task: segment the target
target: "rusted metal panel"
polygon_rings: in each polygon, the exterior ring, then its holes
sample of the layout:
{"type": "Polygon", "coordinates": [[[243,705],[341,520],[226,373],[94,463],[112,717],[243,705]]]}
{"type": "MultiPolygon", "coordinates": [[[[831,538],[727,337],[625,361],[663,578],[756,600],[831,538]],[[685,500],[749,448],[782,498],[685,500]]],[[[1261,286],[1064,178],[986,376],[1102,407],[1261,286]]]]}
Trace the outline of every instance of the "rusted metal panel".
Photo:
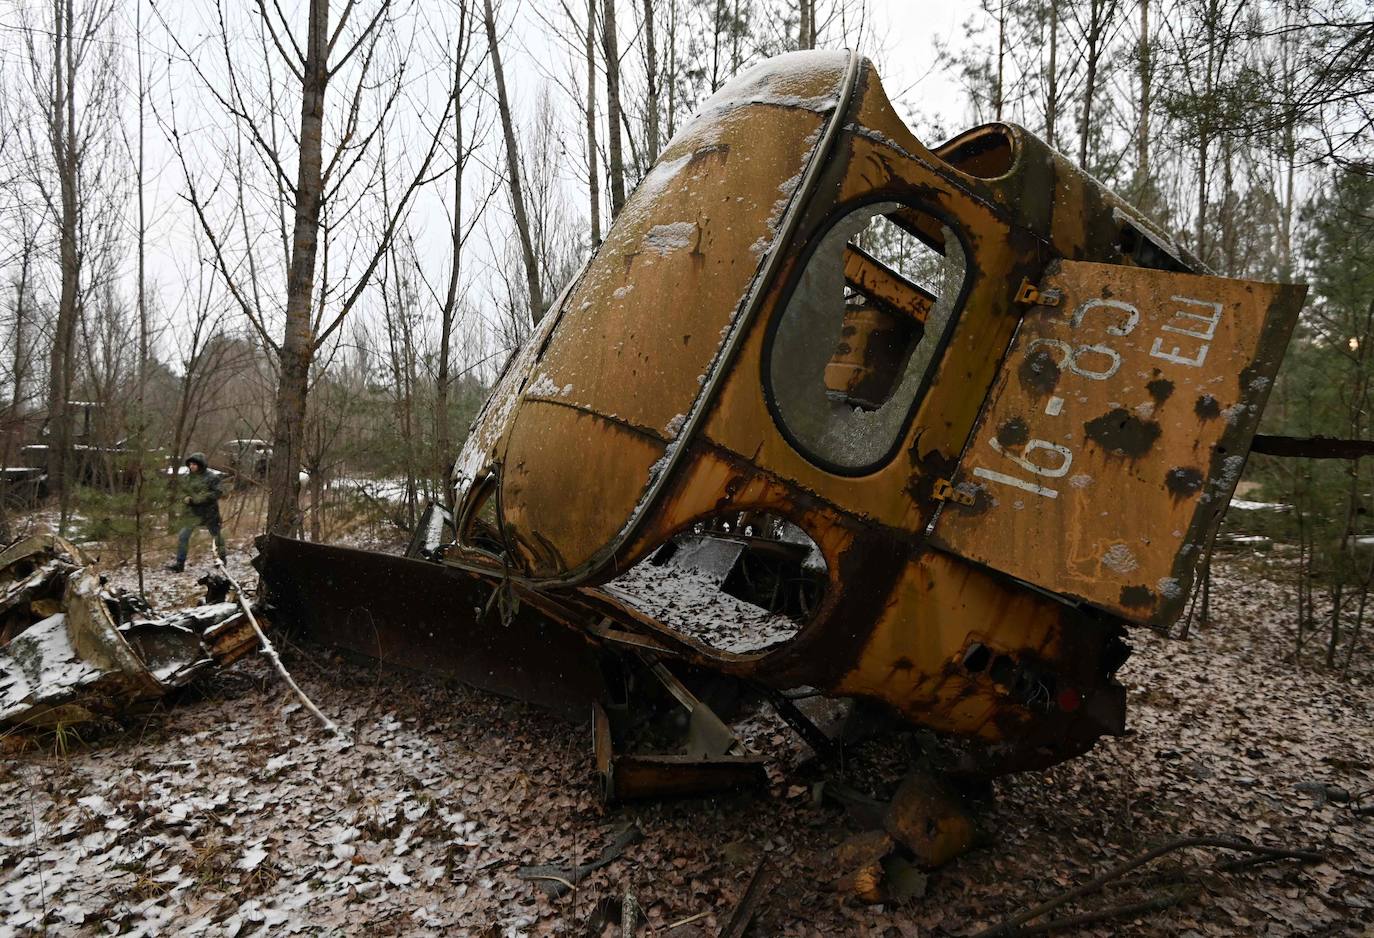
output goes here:
{"type": "Polygon", "coordinates": [[[615,752],[609,720],[604,709],[598,704],[593,708],[593,747],[595,763],[602,782],[604,799],[611,802],[631,801],[640,799],[705,795],[743,788],[757,788],[767,784],[766,763],[762,757],[747,755],[723,755],[709,759],[698,755],[659,755],[615,752]]]}
{"type": "Polygon", "coordinates": [[[673,443],[693,419],[763,268],[771,264],[781,230],[822,144],[825,128],[838,120],[844,85],[856,61],[849,53],[821,53],[757,68],[725,85],[675,137],[628,200],[599,249],[564,298],[547,314],[557,322],[498,392],[499,406],[490,407],[459,461],[468,479],[485,465],[499,465],[504,527],[518,572],[534,578],[568,579],[592,574],[610,558],[608,549],[643,507],[645,492],[660,479],[673,457],[673,443]],[[564,472],[561,454],[582,447],[590,460],[603,451],[620,455],[564,472]],[[692,317],[678,317],[684,297],[690,297],[692,317]]]}
{"type": "Polygon", "coordinates": [[[1028,311],[959,465],[956,481],[972,504],[947,503],[935,528],[934,542],[950,551],[1066,597],[1083,600],[1132,621],[1147,624],[1172,623],[1186,601],[1194,564],[1212,537],[1246,462],[1246,454],[1301,301],[1302,289],[1146,269],[1066,261],[1048,271],[1039,289],[1059,294],[1057,305],[1039,305],[1028,311]]]}
{"type": "Polygon", "coordinates": [[[903,781],[894,795],[883,822],[883,827],[890,835],[909,849],[918,865],[928,868],[938,867],[972,847],[975,834],[973,823],[956,794],[947,789],[939,778],[927,771],[913,770],[903,781]]]}
{"type": "Polygon", "coordinates": [[[319,642],[400,668],[453,677],[477,687],[544,706],[575,721],[586,721],[591,703],[602,698],[604,690],[594,650],[585,637],[523,603],[515,610],[507,601],[503,620],[499,582],[429,562],[272,536],[259,540],[259,566],[271,598],[273,615],[301,628],[319,642]]]}
{"type": "Polygon", "coordinates": [[[925,322],[935,298],[932,294],[886,266],[858,247],[850,245],[846,247],[844,257],[844,275],[846,283],[858,291],[874,299],[886,310],[910,317],[921,323],[925,322]]]}

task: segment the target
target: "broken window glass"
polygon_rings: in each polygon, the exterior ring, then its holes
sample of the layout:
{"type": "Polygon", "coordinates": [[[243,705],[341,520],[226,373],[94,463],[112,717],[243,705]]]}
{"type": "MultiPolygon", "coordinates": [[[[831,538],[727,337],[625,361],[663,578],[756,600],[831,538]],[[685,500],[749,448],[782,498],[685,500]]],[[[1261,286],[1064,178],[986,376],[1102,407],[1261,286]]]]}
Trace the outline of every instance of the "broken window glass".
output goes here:
{"type": "Polygon", "coordinates": [[[836,471],[854,473],[875,469],[891,454],[935,362],[935,355],[954,316],[965,278],[963,247],[953,232],[934,217],[893,201],[863,206],[840,219],[821,238],[777,320],[766,359],[765,381],[772,406],[789,440],[811,461],[836,471]]]}

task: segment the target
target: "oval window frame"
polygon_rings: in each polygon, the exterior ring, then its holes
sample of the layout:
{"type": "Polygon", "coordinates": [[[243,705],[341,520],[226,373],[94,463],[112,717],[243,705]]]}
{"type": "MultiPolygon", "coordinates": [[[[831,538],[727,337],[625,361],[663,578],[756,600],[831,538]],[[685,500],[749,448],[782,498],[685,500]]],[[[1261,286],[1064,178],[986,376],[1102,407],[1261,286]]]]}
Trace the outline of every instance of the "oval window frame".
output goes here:
{"type": "Polygon", "coordinates": [[[946,351],[964,313],[976,276],[969,240],[962,227],[953,216],[918,199],[908,198],[899,193],[873,193],[863,197],[836,204],[815,227],[788,278],[785,288],[771,311],[761,351],[760,378],[763,398],[776,428],[791,448],[809,463],[828,473],[843,477],[860,477],[874,474],[889,465],[901,450],[936,375],[942,367],[946,351]],[[943,333],[939,336],[923,375],[887,447],[879,456],[864,465],[848,465],[831,459],[800,438],[789,424],[775,393],[772,364],[778,332],[814,256],[838,225],[854,214],[872,206],[891,203],[934,219],[956,239],[964,259],[962,282],[952,302],[943,333]]]}

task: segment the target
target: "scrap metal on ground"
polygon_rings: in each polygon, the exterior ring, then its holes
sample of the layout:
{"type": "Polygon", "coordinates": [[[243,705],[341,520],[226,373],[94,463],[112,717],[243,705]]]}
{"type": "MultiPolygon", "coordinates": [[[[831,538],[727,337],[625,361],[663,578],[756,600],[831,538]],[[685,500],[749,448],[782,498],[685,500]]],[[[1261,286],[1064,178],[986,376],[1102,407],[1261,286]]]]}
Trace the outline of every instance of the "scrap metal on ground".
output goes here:
{"type": "Polygon", "coordinates": [[[132,705],[159,699],[209,668],[230,663],[255,648],[258,641],[235,602],[208,603],[157,617],[137,596],[105,590],[90,558],[69,541],[49,534],[24,538],[0,554],[0,732],[45,730],[89,722],[99,716],[125,713],[132,705]]]}
{"type": "MultiPolygon", "coordinates": [[[[425,519],[408,560],[269,537],[259,561],[275,616],[342,648],[593,718],[597,758],[610,796],[702,791],[759,776],[708,703],[753,692],[781,704],[814,695],[855,700],[955,743],[945,769],[986,776],[1056,764],[1125,729],[1125,692],[1114,676],[1129,654],[1128,627],[1166,628],[1178,618],[1238,479],[1306,290],[1217,277],[1136,209],[1020,126],[989,123],[930,150],[902,124],[869,61],[852,53],[807,51],[770,60],[721,88],[662,153],[595,252],[516,355],[478,415],[454,471],[454,510],[425,519]]],[[[935,864],[971,839],[932,776],[899,794],[889,832],[935,864]],[[933,845],[904,832],[949,830],[933,845]]],[[[785,715],[824,751],[827,739],[795,706],[785,715]]]]}

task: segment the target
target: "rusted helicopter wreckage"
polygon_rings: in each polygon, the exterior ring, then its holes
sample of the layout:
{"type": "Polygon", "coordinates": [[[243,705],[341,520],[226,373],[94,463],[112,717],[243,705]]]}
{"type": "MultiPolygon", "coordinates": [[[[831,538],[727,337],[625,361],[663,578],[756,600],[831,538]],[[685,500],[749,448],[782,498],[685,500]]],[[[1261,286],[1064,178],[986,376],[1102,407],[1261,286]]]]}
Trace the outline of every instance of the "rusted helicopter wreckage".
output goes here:
{"type": "Polygon", "coordinates": [[[401,666],[444,673],[593,722],[597,763],[612,797],[694,791],[756,779],[762,769],[694,690],[726,682],[761,690],[822,755],[834,745],[794,704],[808,693],[863,701],[961,744],[960,769],[989,775],[1056,764],[1125,729],[1125,691],[1113,676],[1128,654],[1127,627],[1167,628],[1177,618],[1238,479],[1305,289],[1215,277],[1132,207],[1023,128],[986,124],[928,150],[898,118],[870,62],[853,53],[807,52],[774,58],[720,89],[663,152],[588,262],[515,356],[477,418],[455,468],[455,509],[428,516],[407,559],[274,538],[262,542],[260,563],[276,621],[295,621],[323,640],[401,666]],[[687,742],[670,755],[630,752],[654,693],[686,712],[687,742]]]}

